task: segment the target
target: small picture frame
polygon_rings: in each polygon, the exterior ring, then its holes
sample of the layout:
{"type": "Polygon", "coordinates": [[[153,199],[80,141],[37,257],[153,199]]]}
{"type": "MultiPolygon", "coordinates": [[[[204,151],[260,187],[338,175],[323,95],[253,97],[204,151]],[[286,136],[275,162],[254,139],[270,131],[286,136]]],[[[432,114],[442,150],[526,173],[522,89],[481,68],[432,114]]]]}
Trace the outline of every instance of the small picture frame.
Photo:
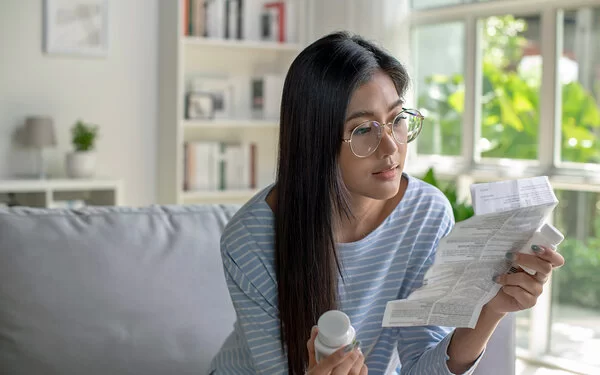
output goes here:
{"type": "Polygon", "coordinates": [[[86,57],[103,57],[107,56],[109,36],[108,29],[109,0],[44,0],[43,32],[44,50],[46,54],[70,55],[86,57]]]}
{"type": "Polygon", "coordinates": [[[207,92],[197,91],[187,92],[186,103],[186,108],[185,115],[186,119],[214,119],[214,104],[215,102],[213,93],[207,92]]]}
{"type": "Polygon", "coordinates": [[[189,90],[192,92],[199,92],[210,93],[213,98],[213,118],[220,119],[233,117],[233,104],[235,91],[234,88],[234,83],[226,77],[214,76],[199,76],[191,79],[189,83],[189,90]]]}

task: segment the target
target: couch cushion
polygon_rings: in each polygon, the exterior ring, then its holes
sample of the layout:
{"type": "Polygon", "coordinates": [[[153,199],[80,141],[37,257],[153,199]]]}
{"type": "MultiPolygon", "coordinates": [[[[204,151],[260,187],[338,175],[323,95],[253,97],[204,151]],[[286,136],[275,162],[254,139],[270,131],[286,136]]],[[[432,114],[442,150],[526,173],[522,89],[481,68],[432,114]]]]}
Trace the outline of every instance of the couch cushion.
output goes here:
{"type": "Polygon", "coordinates": [[[140,208],[92,207],[74,211],[22,208],[0,209],[0,374],[202,374],[232,327],[235,315],[225,283],[219,252],[220,233],[238,207],[218,205],[194,206],[156,206],[140,208]]]}

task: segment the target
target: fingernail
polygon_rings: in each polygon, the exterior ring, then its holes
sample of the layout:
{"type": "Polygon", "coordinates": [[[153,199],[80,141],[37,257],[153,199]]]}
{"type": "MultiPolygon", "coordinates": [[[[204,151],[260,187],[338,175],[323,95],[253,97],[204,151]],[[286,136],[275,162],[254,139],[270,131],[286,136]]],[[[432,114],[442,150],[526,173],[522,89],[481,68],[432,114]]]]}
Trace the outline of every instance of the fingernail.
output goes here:
{"type": "Polygon", "coordinates": [[[516,253],[511,252],[507,252],[509,253],[506,253],[505,258],[510,261],[516,260],[515,259],[516,257],[516,253]]]}
{"type": "Polygon", "coordinates": [[[501,279],[501,275],[497,275],[493,277],[493,281],[497,283],[499,283],[501,279]]]}
{"type": "Polygon", "coordinates": [[[536,254],[542,254],[544,250],[545,249],[537,245],[532,245],[531,248],[536,254]]]}

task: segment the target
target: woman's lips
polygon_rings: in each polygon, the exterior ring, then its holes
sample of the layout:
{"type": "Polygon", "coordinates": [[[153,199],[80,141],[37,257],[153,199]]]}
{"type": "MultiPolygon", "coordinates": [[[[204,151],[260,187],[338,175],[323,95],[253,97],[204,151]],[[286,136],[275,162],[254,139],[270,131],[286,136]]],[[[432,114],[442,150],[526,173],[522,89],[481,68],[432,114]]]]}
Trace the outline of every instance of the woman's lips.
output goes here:
{"type": "Polygon", "coordinates": [[[386,180],[392,180],[396,178],[398,171],[398,166],[393,166],[393,167],[383,170],[379,172],[373,173],[373,177],[374,176],[379,179],[386,180]]]}

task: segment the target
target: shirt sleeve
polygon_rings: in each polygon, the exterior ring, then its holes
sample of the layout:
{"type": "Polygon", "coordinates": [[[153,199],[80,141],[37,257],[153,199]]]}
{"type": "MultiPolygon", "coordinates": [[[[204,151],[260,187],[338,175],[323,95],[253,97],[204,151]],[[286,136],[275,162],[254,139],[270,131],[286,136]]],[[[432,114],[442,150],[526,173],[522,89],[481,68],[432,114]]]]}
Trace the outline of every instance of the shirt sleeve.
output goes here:
{"type": "MultiPolygon", "coordinates": [[[[424,326],[420,327],[408,327],[400,331],[398,343],[398,352],[402,366],[400,374],[405,375],[415,375],[419,374],[440,375],[459,375],[453,373],[448,369],[447,362],[450,358],[447,354],[448,346],[451,340],[453,333],[453,329],[435,326],[424,326]]],[[[472,375],[483,356],[483,352],[480,355],[469,369],[461,375],[472,375]]]]}
{"type": "MultiPolygon", "coordinates": [[[[447,362],[449,358],[447,351],[454,332],[453,328],[436,326],[399,327],[397,351],[402,365],[400,375],[418,375],[422,374],[437,375],[455,375],[448,369],[447,362]]],[[[454,225],[454,219],[451,207],[447,204],[445,213],[441,221],[439,233],[433,244],[431,252],[423,264],[419,273],[419,280],[415,283],[415,287],[420,285],[426,271],[433,263],[438,243],[441,239],[449,234],[454,225]]],[[[484,353],[481,353],[472,366],[461,375],[472,375],[484,353]]]]}
{"type": "MultiPolygon", "coordinates": [[[[229,291],[237,316],[238,331],[244,337],[238,337],[250,359],[250,363],[239,364],[238,370],[245,366],[243,373],[256,374],[287,374],[287,358],[282,349],[280,338],[279,322],[277,309],[265,294],[265,288],[258,288],[256,283],[270,281],[253,278],[243,270],[254,270],[253,275],[262,265],[259,260],[250,258],[242,267],[230,256],[226,249],[222,247],[222,256],[226,280],[229,291]]],[[[263,273],[265,279],[270,277],[263,273]]]]}

